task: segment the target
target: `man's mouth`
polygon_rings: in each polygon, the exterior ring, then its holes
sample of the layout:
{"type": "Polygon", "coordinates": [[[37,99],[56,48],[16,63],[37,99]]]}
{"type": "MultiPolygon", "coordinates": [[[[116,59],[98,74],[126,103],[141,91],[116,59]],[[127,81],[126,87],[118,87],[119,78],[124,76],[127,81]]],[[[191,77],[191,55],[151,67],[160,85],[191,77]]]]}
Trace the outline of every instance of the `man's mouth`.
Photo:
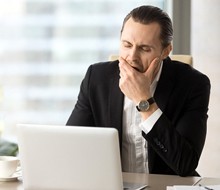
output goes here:
{"type": "Polygon", "coordinates": [[[132,66],[132,69],[133,67],[136,71],[141,72],[141,70],[139,68],[135,67],[132,66]]]}

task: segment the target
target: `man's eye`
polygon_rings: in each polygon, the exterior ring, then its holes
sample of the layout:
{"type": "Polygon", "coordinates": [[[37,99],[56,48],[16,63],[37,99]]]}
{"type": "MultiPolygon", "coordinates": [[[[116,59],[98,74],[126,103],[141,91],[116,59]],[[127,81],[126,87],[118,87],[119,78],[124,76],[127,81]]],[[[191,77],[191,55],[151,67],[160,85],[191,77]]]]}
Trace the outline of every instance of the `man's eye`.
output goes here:
{"type": "Polygon", "coordinates": [[[126,48],[129,48],[133,46],[127,44],[123,46],[126,48]]]}
{"type": "Polygon", "coordinates": [[[128,43],[124,43],[123,45],[125,48],[129,48],[133,46],[132,45],[128,43]]]}
{"type": "Polygon", "coordinates": [[[143,47],[142,50],[146,52],[151,52],[151,50],[152,49],[148,48],[143,47]]]}

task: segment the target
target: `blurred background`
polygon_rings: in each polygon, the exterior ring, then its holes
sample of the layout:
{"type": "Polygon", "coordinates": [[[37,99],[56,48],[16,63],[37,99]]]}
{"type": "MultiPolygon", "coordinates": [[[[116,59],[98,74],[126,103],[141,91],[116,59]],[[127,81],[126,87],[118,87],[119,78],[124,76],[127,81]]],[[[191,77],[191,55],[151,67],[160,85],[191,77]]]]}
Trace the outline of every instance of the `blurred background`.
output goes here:
{"type": "Polygon", "coordinates": [[[130,10],[139,5],[148,3],[164,8],[164,0],[149,1],[143,0],[138,1],[134,0],[127,1],[121,0],[6,0],[8,1],[0,0],[0,97],[1,101],[0,112],[0,126],[5,135],[14,137],[16,123],[65,124],[74,106],[78,93],[81,81],[89,65],[98,62],[108,60],[109,54],[117,54],[119,45],[120,31],[123,19],[130,10]]]}
{"type": "Polygon", "coordinates": [[[174,23],[174,47],[173,54],[192,54],[194,63],[194,67],[204,73],[210,78],[212,85],[208,125],[208,131],[206,143],[198,169],[201,176],[220,177],[220,151],[219,130],[220,117],[218,117],[220,101],[220,75],[219,63],[220,59],[218,55],[220,26],[219,25],[220,14],[218,9],[220,1],[216,0],[137,0],[32,0],[0,0],[0,131],[2,138],[12,141],[16,141],[16,123],[23,123],[50,124],[64,125],[68,118],[75,104],[81,81],[89,65],[98,62],[108,60],[109,55],[118,53],[120,31],[123,19],[128,12],[135,7],[145,4],[158,6],[168,12],[174,23]]]}

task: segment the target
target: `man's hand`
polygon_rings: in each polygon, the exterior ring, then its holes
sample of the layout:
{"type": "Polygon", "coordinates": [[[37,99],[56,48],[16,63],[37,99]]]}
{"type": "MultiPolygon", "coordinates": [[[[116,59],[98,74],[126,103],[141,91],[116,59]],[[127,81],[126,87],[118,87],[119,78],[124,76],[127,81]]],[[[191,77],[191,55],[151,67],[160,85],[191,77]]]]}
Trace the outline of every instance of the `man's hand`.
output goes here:
{"type": "Polygon", "coordinates": [[[121,90],[124,94],[126,96],[130,99],[136,104],[137,104],[142,100],[146,100],[152,96],[150,90],[150,86],[159,70],[160,66],[160,61],[158,57],[155,58],[150,64],[146,71],[142,72],[138,71],[137,68],[133,67],[124,59],[120,57],[119,59],[119,63],[120,77],[119,86],[121,90]]]}

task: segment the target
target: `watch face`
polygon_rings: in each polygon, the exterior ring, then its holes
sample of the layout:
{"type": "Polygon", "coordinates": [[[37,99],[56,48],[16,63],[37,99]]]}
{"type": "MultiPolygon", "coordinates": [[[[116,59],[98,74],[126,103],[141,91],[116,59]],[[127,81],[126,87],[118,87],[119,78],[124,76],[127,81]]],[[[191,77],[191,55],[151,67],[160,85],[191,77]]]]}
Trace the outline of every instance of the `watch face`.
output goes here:
{"type": "Polygon", "coordinates": [[[138,106],[141,111],[147,111],[149,108],[149,102],[147,101],[142,101],[138,104],[140,105],[138,106]]]}

